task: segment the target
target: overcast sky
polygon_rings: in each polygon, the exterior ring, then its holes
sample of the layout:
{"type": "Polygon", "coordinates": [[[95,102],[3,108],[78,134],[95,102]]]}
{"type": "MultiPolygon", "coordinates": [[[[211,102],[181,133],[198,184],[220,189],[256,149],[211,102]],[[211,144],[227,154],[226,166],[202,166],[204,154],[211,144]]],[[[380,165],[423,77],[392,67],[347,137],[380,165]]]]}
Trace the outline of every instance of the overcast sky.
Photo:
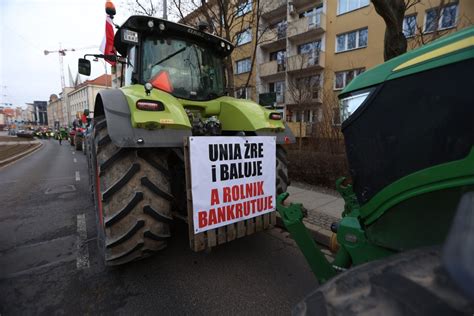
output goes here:
{"type": "MultiPolygon", "coordinates": [[[[0,0],[0,103],[11,103],[15,106],[22,106],[27,102],[38,100],[48,101],[51,94],[59,94],[61,90],[61,85],[58,54],[44,55],[44,50],[58,50],[60,42],[63,48],[72,48],[79,49],[84,47],[97,46],[89,49],[68,53],[64,60],[64,70],[67,87],[69,83],[68,76],[68,65],[74,77],[77,72],[77,59],[87,53],[99,53],[99,47],[103,38],[105,27],[105,0],[0,0]]],[[[114,20],[116,24],[122,24],[129,14],[126,7],[119,7],[121,1],[114,1],[117,8],[117,15],[114,20]]],[[[92,79],[104,73],[104,64],[100,61],[92,63],[92,75],[88,78],[92,79]]]]}

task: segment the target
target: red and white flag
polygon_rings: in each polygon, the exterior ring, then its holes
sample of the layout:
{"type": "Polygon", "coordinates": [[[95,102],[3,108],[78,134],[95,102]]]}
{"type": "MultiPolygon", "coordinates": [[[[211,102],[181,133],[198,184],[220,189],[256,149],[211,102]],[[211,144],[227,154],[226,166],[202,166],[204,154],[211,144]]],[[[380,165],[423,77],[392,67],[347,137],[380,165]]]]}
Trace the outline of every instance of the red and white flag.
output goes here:
{"type": "MultiPolygon", "coordinates": [[[[109,16],[106,17],[105,34],[102,43],[100,47],[100,51],[105,55],[115,55],[114,40],[114,26],[112,18],[109,16]]],[[[111,61],[106,58],[105,60],[110,64],[113,66],[117,63],[115,61],[111,61]]]]}

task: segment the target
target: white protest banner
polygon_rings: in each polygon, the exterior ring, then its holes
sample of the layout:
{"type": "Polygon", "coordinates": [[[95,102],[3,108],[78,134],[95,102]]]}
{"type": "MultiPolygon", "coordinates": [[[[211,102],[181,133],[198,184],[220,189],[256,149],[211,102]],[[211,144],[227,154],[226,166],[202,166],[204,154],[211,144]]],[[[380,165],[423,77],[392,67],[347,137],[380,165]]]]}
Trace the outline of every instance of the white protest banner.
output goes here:
{"type": "Polygon", "coordinates": [[[276,137],[216,137],[191,137],[189,142],[190,150],[191,177],[192,187],[194,232],[198,233],[258,216],[274,211],[276,203],[275,197],[276,137]]]}

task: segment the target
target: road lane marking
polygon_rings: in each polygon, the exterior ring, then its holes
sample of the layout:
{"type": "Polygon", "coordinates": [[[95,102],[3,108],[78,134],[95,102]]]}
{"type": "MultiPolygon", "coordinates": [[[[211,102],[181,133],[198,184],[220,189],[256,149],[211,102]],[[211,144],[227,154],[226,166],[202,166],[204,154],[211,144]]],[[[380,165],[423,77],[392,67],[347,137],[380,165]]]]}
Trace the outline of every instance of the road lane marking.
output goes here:
{"type": "Polygon", "coordinates": [[[76,191],[76,187],[73,185],[56,185],[56,186],[49,188],[45,191],[45,194],[55,194],[72,192],[76,191]]]}
{"type": "Polygon", "coordinates": [[[89,254],[87,240],[87,234],[86,219],[85,214],[77,215],[77,231],[78,235],[76,263],[77,269],[89,268],[90,264],[89,263],[89,254]]]}
{"type": "Polygon", "coordinates": [[[80,181],[80,175],[79,171],[76,171],[75,174],[75,179],[76,181],[80,181]]]}
{"type": "Polygon", "coordinates": [[[74,163],[77,163],[77,159],[75,158],[73,159],[74,163]]]}
{"type": "Polygon", "coordinates": [[[75,151],[73,151],[72,153],[74,156],[75,152],[75,151]]]}

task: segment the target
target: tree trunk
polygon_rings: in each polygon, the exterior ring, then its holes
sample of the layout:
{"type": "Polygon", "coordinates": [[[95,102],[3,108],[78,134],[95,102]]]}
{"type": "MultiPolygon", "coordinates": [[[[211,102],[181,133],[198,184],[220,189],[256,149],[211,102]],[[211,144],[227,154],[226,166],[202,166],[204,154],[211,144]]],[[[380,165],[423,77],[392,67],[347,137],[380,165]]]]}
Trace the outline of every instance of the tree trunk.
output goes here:
{"type": "Polygon", "coordinates": [[[371,0],[374,6],[376,11],[383,19],[385,21],[386,27],[384,39],[384,60],[386,61],[407,52],[407,41],[403,33],[403,21],[406,8],[405,0],[371,0]]]}

